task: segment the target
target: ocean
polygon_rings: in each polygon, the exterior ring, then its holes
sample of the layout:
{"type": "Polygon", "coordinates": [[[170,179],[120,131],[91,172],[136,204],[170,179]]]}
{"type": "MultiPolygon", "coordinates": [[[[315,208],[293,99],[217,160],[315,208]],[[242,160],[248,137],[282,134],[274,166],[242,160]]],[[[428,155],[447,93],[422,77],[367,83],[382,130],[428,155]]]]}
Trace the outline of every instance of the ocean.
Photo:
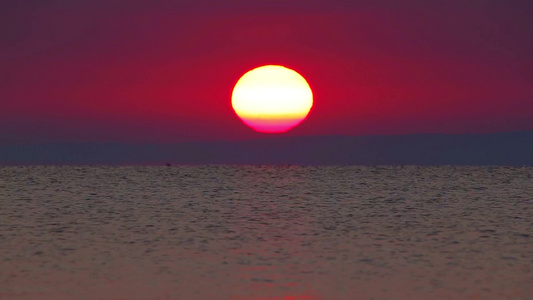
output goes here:
{"type": "Polygon", "coordinates": [[[0,299],[369,299],[533,299],[533,209],[533,167],[495,167],[339,166],[317,167],[295,166],[215,166],[156,167],[48,166],[0,167],[0,299]]]}

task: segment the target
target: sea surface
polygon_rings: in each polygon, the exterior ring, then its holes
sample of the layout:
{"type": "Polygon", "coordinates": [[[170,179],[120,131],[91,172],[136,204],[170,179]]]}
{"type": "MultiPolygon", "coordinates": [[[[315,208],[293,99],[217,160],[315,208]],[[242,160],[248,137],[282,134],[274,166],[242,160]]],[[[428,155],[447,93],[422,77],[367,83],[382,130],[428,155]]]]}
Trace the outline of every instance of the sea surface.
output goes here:
{"type": "Polygon", "coordinates": [[[33,167],[0,167],[0,299],[369,299],[533,299],[533,167],[370,167],[348,166],[316,167],[292,166],[206,166],[128,167],[37,166],[33,167]]]}

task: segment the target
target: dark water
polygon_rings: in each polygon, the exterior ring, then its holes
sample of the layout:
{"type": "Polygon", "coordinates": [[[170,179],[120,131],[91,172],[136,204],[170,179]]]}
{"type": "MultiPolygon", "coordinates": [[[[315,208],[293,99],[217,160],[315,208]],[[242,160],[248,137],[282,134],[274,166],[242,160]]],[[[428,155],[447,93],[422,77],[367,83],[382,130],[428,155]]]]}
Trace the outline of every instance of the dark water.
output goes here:
{"type": "Polygon", "coordinates": [[[0,299],[533,299],[532,284],[533,250],[531,236],[533,229],[533,168],[474,167],[303,167],[206,166],[200,167],[0,167],[0,299]]]}

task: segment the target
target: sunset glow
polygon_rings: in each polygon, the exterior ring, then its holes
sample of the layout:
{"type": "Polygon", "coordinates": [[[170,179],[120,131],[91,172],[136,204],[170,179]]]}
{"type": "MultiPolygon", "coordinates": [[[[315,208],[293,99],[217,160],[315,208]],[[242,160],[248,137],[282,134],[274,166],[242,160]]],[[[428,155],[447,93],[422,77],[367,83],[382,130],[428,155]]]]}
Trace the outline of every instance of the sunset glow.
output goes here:
{"type": "Polygon", "coordinates": [[[313,97],[311,88],[305,79],[295,71],[282,66],[272,65],[267,65],[252,70],[243,75],[238,81],[234,88],[232,96],[232,105],[235,112],[244,123],[256,131],[270,133],[285,132],[293,128],[302,122],[308,114],[313,104],[313,97]]]}

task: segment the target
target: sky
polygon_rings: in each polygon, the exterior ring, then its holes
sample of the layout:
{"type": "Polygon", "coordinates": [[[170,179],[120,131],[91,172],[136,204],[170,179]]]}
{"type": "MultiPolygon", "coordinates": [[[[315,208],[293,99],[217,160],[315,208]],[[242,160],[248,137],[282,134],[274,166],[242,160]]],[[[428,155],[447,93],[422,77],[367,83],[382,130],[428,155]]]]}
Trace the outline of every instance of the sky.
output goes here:
{"type": "Polygon", "coordinates": [[[533,5],[531,1],[462,0],[434,1],[301,1],[239,1],[201,0],[197,1],[81,0],[3,0],[0,7],[0,145],[58,142],[110,142],[169,143],[189,141],[244,140],[271,136],[255,132],[242,123],[231,108],[231,92],[239,77],[253,68],[268,64],[283,65],[297,71],[306,78],[313,90],[314,105],[308,117],[296,128],[282,135],[292,136],[309,135],[390,135],[420,133],[482,133],[533,130],[533,5]]]}

